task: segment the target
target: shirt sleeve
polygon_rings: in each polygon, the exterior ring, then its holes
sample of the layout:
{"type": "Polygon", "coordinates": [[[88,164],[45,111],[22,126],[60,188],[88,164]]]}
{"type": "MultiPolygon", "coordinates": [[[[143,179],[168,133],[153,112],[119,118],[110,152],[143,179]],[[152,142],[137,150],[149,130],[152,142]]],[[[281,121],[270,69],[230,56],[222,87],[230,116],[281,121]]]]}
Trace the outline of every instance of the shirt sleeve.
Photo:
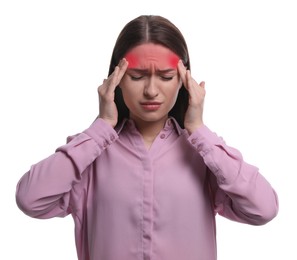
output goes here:
{"type": "Polygon", "coordinates": [[[73,186],[81,181],[82,175],[90,164],[110,145],[117,140],[118,136],[115,130],[101,119],[97,119],[88,129],[77,135],[68,138],[66,144],[58,148],[54,154],[32,166],[28,172],[24,174],[17,184],[16,193],[16,202],[19,208],[26,214],[32,217],[41,218],[49,218],[58,216],[63,217],[70,213],[69,203],[70,199],[70,192],[73,186]]]}
{"type": "Polygon", "coordinates": [[[235,221],[256,225],[262,225],[270,221],[277,215],[278,209],[278,198],[276,193],[270,184],[259,172],[258,168],[245,162],[240,152],[232,147],[227,146],[224,140],[211,131],[205,124],[189,136],[188,140],[192,144],[202,157],[206,165],[211,172],[210,181],[211,190],[213,194],[215,210],[218,214],[235,221]]]}

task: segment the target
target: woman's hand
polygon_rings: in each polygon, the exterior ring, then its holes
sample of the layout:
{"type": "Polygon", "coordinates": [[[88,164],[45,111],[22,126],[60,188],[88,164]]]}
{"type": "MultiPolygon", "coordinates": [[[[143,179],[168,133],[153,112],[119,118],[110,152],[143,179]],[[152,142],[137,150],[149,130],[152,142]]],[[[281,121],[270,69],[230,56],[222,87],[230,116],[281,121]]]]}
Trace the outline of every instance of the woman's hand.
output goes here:
{"type": "Polygon", "coordinates": [[[122,59],[111,75],[106,79],[105,78],[102,85],[98,87],[99,103],[99,118],[101,118],[111,125],[113,127],[115,127],[117,123],[118,119],[118,113],[116,105],[114,101],[115,94],[115,90],[125,73],[128,66],[128,61],[127,63],[126,59],[122,59]]]}
{"type": "Polygon", "coordinates": [[[192,77],[190,71],[186,69],[181,60],[180,60],[178,64],[178,71],[180,75],[183,84],[188,91],[189,95],[189,105],[185,117],[184,126],[187,131],[191,134],[203,124],[203,109],[204,99],[206,94],[205,89],[205,82],[197,83],[192,77]]]}

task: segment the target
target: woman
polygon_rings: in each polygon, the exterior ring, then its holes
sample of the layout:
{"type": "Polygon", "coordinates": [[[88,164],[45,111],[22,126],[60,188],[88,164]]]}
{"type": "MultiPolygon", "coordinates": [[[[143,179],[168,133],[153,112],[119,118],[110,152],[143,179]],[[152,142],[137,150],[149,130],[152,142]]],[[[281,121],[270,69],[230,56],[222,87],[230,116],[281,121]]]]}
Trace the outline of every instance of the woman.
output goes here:
{"type": "Polygon", "coordinates": [[[230,147],[203,123],[203,103],[205,95],[204,81],[198,84],[192,77],[190,71],[190,62],[186,43],[180,31],[168,20],[159,16],[147,16],[143,15],[129,22],[122,30],[115,44],[109,70],[109,76],[98,89],[100,103],[99,116],[85,131],[68,139],[68,143],[58,148],[54,154],[33,166],[19,181],[16,196],[18,206],[24,212],[32,217],[47,218],[72,214],[75,224],[75,234],[78,257],[81,260],[157,259],[172,260],[217,260],[216,249],[215,214],[219,214],[234,221],[255,225],[265,224],[276,216],[278,209],[277,195],[266,179],[259,173],[257,168],[246,163],[238,150],[230,147]]]}

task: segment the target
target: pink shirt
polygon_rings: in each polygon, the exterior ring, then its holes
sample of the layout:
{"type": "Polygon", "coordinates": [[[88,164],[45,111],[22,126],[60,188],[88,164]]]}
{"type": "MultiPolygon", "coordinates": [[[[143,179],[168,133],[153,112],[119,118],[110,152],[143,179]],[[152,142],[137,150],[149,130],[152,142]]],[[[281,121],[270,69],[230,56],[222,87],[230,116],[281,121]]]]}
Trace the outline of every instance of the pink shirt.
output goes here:
{"type": "Polygon", "coordinates": [[[168,120],[149,150],[146,149],[141,136],[132,121],[126,120],[121,127],[115,130],[101,119],[97,119],[90,127],[80,134],[72,137],[51,156],[36,164],[23,176],[18,184],[16,196],[18,206],[24,213],[36,218],[63,217],[71,213],[75,223],[75,235],[78,260],[216,260],[216,238],[215,217],[216,213],[232,220],[255,225],[262,225],[274,218],[278,211],[277,195],[271,186],[255,167],[244,162],[239,151],[226,145],[223,140],[205,126],[200,127],[196,132],[189,136],[186,130],[180,128],[174,120],[168,120]]]}

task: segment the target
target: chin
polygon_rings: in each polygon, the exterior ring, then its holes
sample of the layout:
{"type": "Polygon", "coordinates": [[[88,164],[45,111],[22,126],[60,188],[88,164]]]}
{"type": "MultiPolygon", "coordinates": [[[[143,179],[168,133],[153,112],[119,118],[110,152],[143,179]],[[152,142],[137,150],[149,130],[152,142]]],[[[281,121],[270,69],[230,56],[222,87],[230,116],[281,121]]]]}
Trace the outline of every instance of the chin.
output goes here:
{"type": "Polygon", "coordinates": [[[168,118],[168,114],[162,115],[157,115],[154,113],[147,113],[144,115],[130,115],[130,118],[135,121],[152,122],[150,123],[158,122],[164,120],[166,120],[168,118]]]}

